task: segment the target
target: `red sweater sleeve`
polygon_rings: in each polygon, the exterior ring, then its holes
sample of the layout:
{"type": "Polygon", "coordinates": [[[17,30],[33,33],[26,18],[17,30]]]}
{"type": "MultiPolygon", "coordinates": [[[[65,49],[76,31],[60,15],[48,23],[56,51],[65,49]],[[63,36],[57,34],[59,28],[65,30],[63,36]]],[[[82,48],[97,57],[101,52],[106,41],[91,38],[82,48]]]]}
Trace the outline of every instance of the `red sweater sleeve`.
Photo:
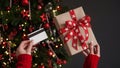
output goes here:
{"type": "Polygon", "coordinates": [[[97,68],[99,60],[99,57],[95,55],[90,54],[90,55],[87,56],[84,63],[83,68],[97,68]]]}
{"type": "Polygon", "coordinates": [[[32,56],[27,54],[22,54],[18,56],[18,61],[16,67],[17,68],[31,68],[32,58],[32,56]]]}

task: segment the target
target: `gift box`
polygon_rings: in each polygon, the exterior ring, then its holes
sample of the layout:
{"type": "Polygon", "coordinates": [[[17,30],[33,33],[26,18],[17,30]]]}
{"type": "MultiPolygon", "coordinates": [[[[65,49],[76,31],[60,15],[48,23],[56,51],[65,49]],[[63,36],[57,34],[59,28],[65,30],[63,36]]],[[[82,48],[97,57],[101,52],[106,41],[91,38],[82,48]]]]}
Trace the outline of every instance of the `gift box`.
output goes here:
{"type": "Polygon", "coordinates": [[[98,44],[93,32],[90,24],[90,16],[85,15],[85,13],[82,7],[77,7],[79,8],[76,8],[67,12],[64,13],[57,16],[56,15],[54,19],[53,19],[57,28],[60,33],[60,36],[64,44],[64,46],[69,55],[74,55],[78,53],[79,53],[85,49],[89,48],[88,47],[88,44],[92,41],[93,41],[93,45],[97,45],[98,44]]]}

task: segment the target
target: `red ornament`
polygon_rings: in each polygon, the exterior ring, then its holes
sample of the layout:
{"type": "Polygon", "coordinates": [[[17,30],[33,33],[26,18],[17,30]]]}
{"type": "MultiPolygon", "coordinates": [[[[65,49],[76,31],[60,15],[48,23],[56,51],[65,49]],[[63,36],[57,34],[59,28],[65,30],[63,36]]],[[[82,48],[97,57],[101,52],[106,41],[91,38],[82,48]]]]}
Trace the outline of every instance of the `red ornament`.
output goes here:
{"type": "Polygon", "coordinates": [[[0,54],[0,60],[2,60],[2,56],[4,55],[0,54]]]}
{"type": "Polygon", "coordinates": [[[12,57],[16,57],[16,53],[12,53],[11,56],[12,57]]]}
{"type": "Polygon", "coordinates": [[[62,9],[61,6],[58,5],[56,8],[58,11],[62,9]]]}
{"type": "Polygon", "coordinates": [[[46,46],[45,42],[42,42],[42,46],[46,47],[44,46],[46,46]]]}
{"type": "Polygon", "coordinates": [[[8,25],[6,23],[4,26],[5,31],[6,30],[8,30],[8,25]]]}
{"type": "Polygon", "coordinates": [[[22,39],[23,40],[28,40],[28,38],[26,34],[24,33],[23,32],[22,39]]]}
{"type": "Polygon", "coordinates": [[[9,5],[6,9],[8,12],[10,9],[9,5]]]}
{"type": "Polygon", "coordinates": [[[45,29],[49,29],[50,27],[49,23],[45,23],[44,26],[45,29]]]}
{"type": "Polygon", "coordinates": [[[29,30],[31,32],[33,32],[34,29],[35,28],[30,25],[29,30]]]}
{"type": "Polygon", "coordinates": [[[52,62],[49,58],[48,63],[49,68],[53,68],[52,63],[52,62]]]}
{"type": "Polygon", "coordinates": [[[22,25],[19,25],[19,30],[22,30],[22,25]]]}
{"type": "Polygon", "coordinates": [[[6,65],[2,64],[1,68],[6,68],[6,65]]]}
{"type": "Polygon", "coordinates": [[[60,2],[60,0],[56,0],[56,2],[60,2]]]}
{"type": "Polygon", "coordinates": [[[27,6],[29,3],[29,1],[27,0],[22,0],[22,4],[23,6],[27,6]]]}
{"type": "Polygon", "coordinates": [[[43,13],[40,17],[42,20],[42,22],[45,22],[47,19],[45,14],[43,13]]]}
{"type": "Polygon", "coordinates": [[[12,36],[16,36],[17,32],[17,29],[12,29],[14,30],[10,33],[11,35],[12,36]]]}
{"type": "Polygon", "coordinates": [[[46,67],[42,64],[43,65],[39,65],[38,68],[44,68],[46,67]]]}
{"type": "Polygon", "coordinates": [[[11,56],[12,61],[16,56],[16,53],[12,53],[11,56]]]}
{"type": "Polygon", "coordinates": [[[17,30],[15,29],[14,28],[12,32],[10,32],[10,34],[8,36],[9,40],[13,40],[14,38],[17,34],[17,30]]]}
{"type": "Polygon", "coordinates": [[[64,59],[62,63],[65,64],[68,62],[65,60],[64,59]]]}
{"type": "Polygon", "coordinates": [[[42,3],[43,0],[38,0],[38,3],[42,3]]]}
{"type": "Polygon", "coordinates": [[[5,42],[2,42],[2,44],[5,48],[7,46],[7,42],[3,41],[5,42]]]}
{"type": "Polygon", "coordinates": [[[62,60],[61,59],[57,59],[57,64],[60,64],[58,65],[62,64],[62,60]]]}
{"type": "Polygon", "coordinates": [[[41,6],[45,5],[43,3],[43,0],[38,0],[38,2],[41,6]]]}
{"type": "Polygon", "coordinates": [[[15,4],[19,3],[19,0],[14,0],[13,3],[15,4]]]}
{"type": "Polygon", "coordinates": [[[38,10],[41,10],[42,8],[41,4],[40,6],[39,4],[37,7],[38,10]]]}
{"type": "Polygon", "coordinates": [[[48,52],[49,56],[52,56],[53,54],[53,53],[50,49],[48,52]]]}

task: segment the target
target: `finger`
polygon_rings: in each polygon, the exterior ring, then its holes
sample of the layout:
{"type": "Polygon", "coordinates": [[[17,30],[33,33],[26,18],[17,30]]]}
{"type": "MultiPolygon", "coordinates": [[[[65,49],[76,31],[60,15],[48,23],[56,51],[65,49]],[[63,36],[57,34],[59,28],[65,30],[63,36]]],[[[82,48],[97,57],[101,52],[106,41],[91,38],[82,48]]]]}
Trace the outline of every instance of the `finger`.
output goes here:
{"type": "Polygon", "coordinates": [[[85,49],[87,50],[83,50],[88,54],[90,54],[90,49],[85,49]]]}
{"type": "Polygon", "coordinates": [[[98,45],[96,45],[96,54],[99,58],[100,56],[100,46],[98,45]]]}
{"type": "Polygon", "coordinates": [[[32,41],[31,41],[26,50],[28,54],[31,54],[33,43],[32,41]]]}
{"type": "Polygon", "coordinates": [[[91,41],[90,46],[90,54],[94,54],[94,52],[93,41],[91,41]]]}
{"type": "Polygon", "coordinates": [[[88,56],[90,54],[90,50],[88,49],[82,51],[83,55],[88,56]]]}
{"type": "Polygon", "coordinates": [[[85,57],[89,56],[87,55],[89,54],[84,51],[82,51],[82,53],[85,57]]]}
{"type": "Polygon", "coordinates": [[[26,41],[22,41],[19,47],[22,48],[20,47],[25,48],[26,47],[29,42],[30,44],[30,40],[24,40],[26,41]]]}

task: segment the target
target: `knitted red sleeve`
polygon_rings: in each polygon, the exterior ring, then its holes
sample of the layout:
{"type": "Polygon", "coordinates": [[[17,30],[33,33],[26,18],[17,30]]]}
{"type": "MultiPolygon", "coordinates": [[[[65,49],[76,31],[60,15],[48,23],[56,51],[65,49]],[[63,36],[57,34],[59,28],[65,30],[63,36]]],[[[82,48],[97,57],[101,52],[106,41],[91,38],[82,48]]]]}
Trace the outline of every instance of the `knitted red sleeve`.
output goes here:
{"type": "Polygon", "coordinates": [[[18,61],[16,67],[17,68],[31,68],[32,58],[32,56],[27,54],[22,54],[18,56],[18,61]]]}
{"type": "Polygon", "coordinates": [[[99,60],[99,57],[95,55],[90,54],[90,55],[87,56],[84,63],[83,68],[97,68],[99,60]]]}

